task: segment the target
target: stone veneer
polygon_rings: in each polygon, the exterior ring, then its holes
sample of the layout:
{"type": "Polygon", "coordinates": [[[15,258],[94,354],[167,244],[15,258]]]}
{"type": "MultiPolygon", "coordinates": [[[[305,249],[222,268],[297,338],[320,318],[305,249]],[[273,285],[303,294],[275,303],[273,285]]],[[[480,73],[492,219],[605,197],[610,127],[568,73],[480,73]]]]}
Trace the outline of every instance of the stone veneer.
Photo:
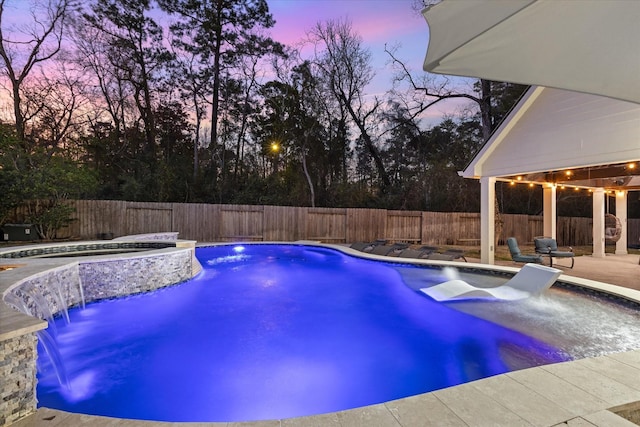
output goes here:
{"type": "Polygon", "coordinates": [[[79,268],[77,261],[70,264],[48,270],[26,278],[10,289],[4,296],[4,302],[21,312],[44,320],[66,308],[79,305],[81,300],[79,268]]]}
{"type": "Polygon", "coordinates": [[[120,296],[146,292],[188,280],[192,277],[192,251],[187,250],[177,252],[173,251],[157,256],[139,256],[108,261],[88,263],[80,263],[79,272],[86,302],[120,296]]]}
{"type": "Polygon", "coordinates": [[[4,298],[6,303],[18,310],[44,320],[49,316],[57,314],[65,308],[76,306],[81,303],[83,294],[85,302],[146,292],[188,280],[193,276],[193,259],[191,250],[174,251],[151,255],[147,254],[114,259],[77,261],[61,267],[51,269],[23,280],[11,288],[4,298]],[[40,301],[35,300],[34,295],[41,297],[40,301]]]}
{"type": "Polygon", "coordinates": [[[28,334],[0,341],[0,353],[2,357],[0,361],[0,375],[1,379],[0,400],[0,425],[8,425],[30,414],[35,411],[36,393],[36,378],[37,340],[35,334],[28,334]]]}
{"type": "MultiPolygon", "coordinates": [[[[21,312],[43,319],[60,312],[65,308],[80,305],[83,295],[86,302],[145,292],[179,283],[188,280],[201,269],[195,255],[195,242],[178,242],[177,247],[109,257],[95,257],[71,261],[67,264],[29,276],[13,284],[4,293],[4,302],[21,312]]],[[[36,384],[37,332],[21,333],[17,332],[0,340],[0,426],[5,426],[34,412],[37,405],[35,390],[36,384]]]]}

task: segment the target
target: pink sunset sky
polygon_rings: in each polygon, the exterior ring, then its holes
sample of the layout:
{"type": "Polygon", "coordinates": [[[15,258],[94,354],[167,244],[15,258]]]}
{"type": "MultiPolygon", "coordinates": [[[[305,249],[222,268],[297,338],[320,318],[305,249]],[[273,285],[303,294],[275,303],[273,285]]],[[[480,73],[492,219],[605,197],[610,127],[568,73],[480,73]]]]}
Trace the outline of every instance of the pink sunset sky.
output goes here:
{"type": "MultiPolygon", "coordinates": [[[[371,52],[375,76],[367,91],[369,95],[381,95],[392,87],[393,70],[389,62],[390,58],[385,51],[385,46],[397,47],[396,56],[405,63],[414,74],[419,76],[422,72],[422,65],[426,55],[429,36],[428,26],[423,16],[412,7],[413,0],[267,0],[270,11],[276,21],[275,27],[271,29],[271,34],[274,39],[287,45],[296,46],[305,38],[307,33],[319,22],[348,19],[354,31],[362,37],[364,46],[371,52]]],[[[466,105],[465,101],[449,101],[432,107],[422,115],[425,123],[433,125],[439,123],[444,115],[454,114],[466,105]]]]}
{"type": "MultiPolygon", "coordinates": [[[[364,46],[371,52],[375,75],[371,84],[367,89],[367,94],[381,96],[392,87],[393,71],[384,47],[396,48],[396,56],[404,62],[415,75],[420,75],[427,49],[429,30],[424,17],[412,7],[414,0],[266,0],[276,23],[270,31],[272,38],[286,45],[297,47],[304,41],[309,31],[317,24],[332,20],[348,20],[356,33],[362,37],[364,46]]],[[[11,0],[7,6],[6,15],[8,25],[32,24],[33,19],[27,11],[30,2],[26,0],[11,0]]],[[[457,111],[459,103],[450,102],[440,105],[426,112],[423,117],[429,122],[438,123],[443,115],[457,111]]],[[[308,58],[303,49],[303,58],[308,58]]]]}
{"type": "Polygon", "coordinates": [[[391,87],[391,67],[387,64],[389,56],[384,52],[385,44],[390,47],[398,46],[398,56],[414,70],[420,71],[426,53],[428,38],[428,27],[423,17],[412,9],[412,0],[267,0],[271,12],[277,24],[271,31],[273,38],[287,45],[297,45],[318,22],[325,22],[329,20],[347,20],[351,22],[353,30],[362,37],[365,46],[371,52],[376,75],[371,88],[373,92],[382,92],[391,87]]]}

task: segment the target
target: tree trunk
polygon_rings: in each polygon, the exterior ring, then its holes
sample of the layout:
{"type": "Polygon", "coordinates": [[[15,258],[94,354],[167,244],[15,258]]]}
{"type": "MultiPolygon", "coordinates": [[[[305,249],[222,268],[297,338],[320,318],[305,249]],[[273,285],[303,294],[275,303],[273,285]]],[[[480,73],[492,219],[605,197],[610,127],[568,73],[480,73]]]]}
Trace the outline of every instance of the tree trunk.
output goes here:
{"type": "Polygon", "coordinates": [[[360,131],[365,144],[373,159],[377,169],[380,178],[382,182],[381,188],[384,193],[391,183],[379,153],[366,129],[364,124],[356,114],[351,105],[343,95],[343,102],[347,108],[352,119],[360,131]]]}
{"type": "Polygon", "coordinates": [[[492,114],[491,97],[492,96],[491,89],[491,81],[482,79],[480,80],[481,86],[481,100],[479,104],[481,114],[482,128],[483,138],[486,142],[490,137],[493,130],[492,114]]]}
{"type": "Polygon", "coordinates": [[[197,95],[194,91],[194,105],[196,105],[196,113],[195,136],[194,140],[193,161],[193,180],[194,184],[196,183],[198,178],[199,160],[199,142],[200,138],[201,118],[201,114],[200,110],[197,106],[197,95]]]}
{"type": "Polygon", "coordinates": [[[310,195],[311,207],[315,207],[315,191],[314,186],[312,180],[308,171],[306,160],[306,147],[308,143],[308,139],[309,137],[306,131],[304,137],[305,140],[302,147],[302,163],[303,169],[310,191],[310,195]]]}
{"type": "MultiPolygon", "coordinates": [[[[212,161],[211,165],[212,171],[213,187],[215,188],[217,181],[217,168],[215,154],[217,150],[218,126],[219,102],[219,98],[221,71],[220,66],[221,62],[222,30],[220,27],[216,32],[215,36],[214,59],[213,78],[211,122],[211,129],[210,148],[212,157],[212,161]]],[[[220,5],[217,10],[220,14],[220,5]]]]}
{"type": "Polygon", "coordinates": [[[24,141],[25,135],[25,131],[24,118],[20,109],[21,101],[20,91],[19,89],[20,83],[12,78],[13,99],[14,109],[15,123],[16,133],[19,140],[24,141]]]}

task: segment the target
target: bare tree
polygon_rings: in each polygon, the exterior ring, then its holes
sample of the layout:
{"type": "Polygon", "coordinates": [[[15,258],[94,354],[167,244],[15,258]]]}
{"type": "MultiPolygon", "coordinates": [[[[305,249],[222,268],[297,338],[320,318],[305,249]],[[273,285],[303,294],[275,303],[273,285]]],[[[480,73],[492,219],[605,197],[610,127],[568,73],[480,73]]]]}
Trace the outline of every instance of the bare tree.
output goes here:
{"type": "Polygon", "coordinates": [[[7,0],[0,0],[0,57],[3,61],[5,74],[11,85],[16,132],[19,139],[23,140],[25,135],[25,120],[22,109],[22,85],[36,65],[46,62],[52,58],[60,51],[67,17],[73,5],[73,0],[59,0],[37,1],[31,4],[30,12],[31,22],[20,26],[11,23],[20,21],[7,16],[7,0]]]}
{"type": "Polygon", "coordinates": [[[421,71],[414,75],[408,66],[396,56],[394,49],[384,48],[396,70],[396,74],[394,78],[394,93],[397,99],[401,100],[410,113],[412,119],[417,118],[428,109],[444,101],[458,99],[465,99],[476,105],[479,111],[482,136],[485,142],[513,104],[510,102],[516,100],[526,90],[527,86],[492,81],[481,79],[464,79],[467,83],[472,81],[473,89],[462,87],[460,83],[463,79],[458,77],[455,83],[447,76],[432,74],[421,71]],[[397,89],[400,85],[409,86],[405,93],[401,93],[397,89]]]}
{"type": "Polygon", "coordinates": [[[382,102],[375,97],[371,100],[366,99],[365,89],[374,76],[373,69],[371,65],[371,53],[362,46],[362,40],[360,36],[353,32],[350,22],[345,21],[328,21],[324,23],[318,23],[310,33],[310,39],[315,47],[315,58],[314,62],[331,93],[336,99],[347,111],[353,123],[360,132],[360,136],[373,160],[377,170],[383,191],[390,185],[390,181],[378,149],[373,140],[371,133],[371,122],[382,102]]]}
{"type": "Polygon", "coordinates": [[[426,8],[433,6],[441,2],[441,0],[412,0],[412,2],[411,6],[414,11],[418,13],[419,13],[426,8]]]}
{"type": "Polygon", "coordinates": [[[111,49],[105,33],[88,25],[82,20],[76,20],[73,26],[72,38],[75,45],[75,56],[74,61],[86,75],[90,75],[92,85],[86,87],[86,94],[91,100],[94,105],[96,123],[106,119],[101,119],[106,113],[117,139],[123,142],[123,147],[126,146],[127,115],[132,109],[130,100],[133,96],[131,88],[126,82],[124,72],[116,65],[118,58],[117,51],[111,49]]]}
{"type": "Polygon", "coordinates": [[[202,122],[206,114],[207,97],[209,92],[210,70],[206,67],[201,65],[198,54],[188,49],[180,42],[172,39],[171,44],[172,51],[175,58],[175,67],[172,67],[170,71],[174,81],[178,82],[178,89],[183,100],[188,103],[189,107],[193,109],[193,114],[195,121],[193,160],[193,169],[192,174],[194,182],[198,179],[199,171],[199,151],[202,139],[201,136],[202,122]]]}
{"type": "Polygon", "coordinates": [[[162,74],[163,67],[172,59],[170,54],[163,44],[163,32],[162,27],[150,17],[151,0],[139,0],[135,2],[124,0],[97,0],[91,5],[90,12],[82,14],[86,25],[94,28],[102,32],[108,47],[108,58],[112,69],[117,69],[119,74],[132,89],[134,102],[144,125],[145,143],[144,149],[145,153],[152,153],[155,146],[154,88],[162,74]]]}
{"type": "Polygon", "coordinates": [[[252,110],[251,103],[254,94],[258,85],[259,72],[258,67],[260,58],[256,56],[245,56],[240,62],[240,82],[242,93],[242,106],[240,110],[241,122],[240,128],[237,135],[236,156],[236,161],[234,167],[234,178],[238,178],[239,169],[242,163],[242,158],[244,150],[244,143],[247,131],[249,116],[252,110]]]}
{"type": "Polygon", "coordinates": [[[87,101],[84,95],[84,83],[79,75],[72,70],[67,70],[62,62],[59,66],[55,71],[50,69],[48,73],[41,72],[37,79],[29,85],[23,88],[23,113],[27,122],[32,122],[34,126],[28,126],[25,130],[28,139],[34,141],[50,155],[60,148],[64,148],[68,135],[81,124],[79,112],[87,101]]]}

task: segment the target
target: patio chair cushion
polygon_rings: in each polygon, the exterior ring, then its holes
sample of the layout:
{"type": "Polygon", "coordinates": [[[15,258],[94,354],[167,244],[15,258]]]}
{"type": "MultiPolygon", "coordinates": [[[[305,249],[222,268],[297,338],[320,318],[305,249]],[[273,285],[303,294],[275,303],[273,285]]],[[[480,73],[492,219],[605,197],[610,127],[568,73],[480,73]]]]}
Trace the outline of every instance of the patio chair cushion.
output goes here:
{"type": "Polygon", "coordinates": [[[548,255],[555,257],[573,257],[575,254],[571,251],[559,251],[558,248],[557,241],[552,238],[534,238],[535,249],[536,253],[548,255]]]}
{"type": "Polygon", "coordinates": [[[517,241],[514,237],[507,238],[507,244],[513,261],[515,262],[532,263],[536,263],[541,264],[543,260],[540,255],[528,255],[522,254],[519,248],[517,241]]]}

